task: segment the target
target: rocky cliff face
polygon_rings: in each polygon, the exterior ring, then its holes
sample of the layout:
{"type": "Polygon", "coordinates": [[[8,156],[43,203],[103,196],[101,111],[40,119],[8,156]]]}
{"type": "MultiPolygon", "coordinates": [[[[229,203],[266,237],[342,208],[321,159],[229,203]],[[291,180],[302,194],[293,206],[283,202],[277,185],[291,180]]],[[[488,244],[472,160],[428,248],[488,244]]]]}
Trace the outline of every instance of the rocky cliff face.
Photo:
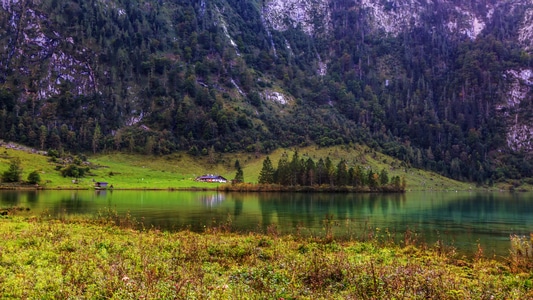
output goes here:
{"type": "Polygon", "coordinates": [[[290,28],[296,28],[300,25],[304,32],[310,35],[321,34],[327,33],[330,28],[330,1],[324,0],[273,0],[271,1],[266,1],[262,13],[264,18],[266,19],[273,30],[284,31],[290,28]]]}
{"type": "MultiPolygon", "coordinates": [[[[512,69],[501,75],[510,80],[507,89],[506,101],[498,109],[503,109],[503,115],[506,119],[508,124],[507,141],[508,146],[515,151],[533,152],[533,117],[531,113],[532,106],[530,105],[533,101],[533,70],[528,67],[517,69],[512,69]]],[[[528,7],[520,24],[518,32],[518,41],[523,48],[523,50],[531,53],[533,49],[533,7],[528,7]]]]}
{"type": "MultiPolygon", "coordinates": [[[[496,108],[502,111],[503,117],[507,119],[508,124],[507,143],[510,148],[516,151],[520,151],[533,152],[533,118],[530,113],[531,109],[528,104],[533,100],[533,95],[532,91],[533,85],[533,70],[529,68],[524,68],[520,69],[510,69],[507,73],[501,75],[509,79],[509,84],[507,88],[506,102],[496,108]]],[[[520,23],[520,27],[518,31],[518,41],[525,51],[531,52],[533,44],[533,7],[528,7],[520,23]]]]}
{"type": "Polygon", "coordinates": [[[526,12],[520,26],[519,35],[518,39],[523,46],[525,50],[529,51],[533,51],[533,8],[529,8],[526,12]]]}
{"type": "Polygon", "coordinates": [[[529,152],[533,151],[533,117],[531,114],[531,108],[529,105],[533,99],[533,95],[532,91],[533,85],[533,69],[521,69],[519,70],[509,70],[504,76],[508,79],[509,85],[506,97],[507,102],[497,106],[497,110],[501,111],[501,116],[506,119],[508,124],[507,143],[508,147],[515,151],[524,151],[529,152]]]}
{"type": "MultiPolygon", "coordinates": [[[[361,0],[355,2],[358,9],[364,10],[366,16],[374,30],[379,30],[385,33],[395,35],[416,27],[425,27],[436,10],[444,11],[446,17],[430,25],[430,30],[444,28],[448,30],[450,34],[463,34],[474,39],[485,27],[486,23],[491,21],[494,10],[500,6],[497,1],[484,1],[484,5],[469,5],[462,1],[437,0],[433,1],[409,0],[387,0],[383,1],[361,0]]],[[[276,0],[265,0],[264,15],[273,29],[283,31],[290,27],[302,26],[303,30],[309,34],[313,34],[317,31],[328,32],[331,28],[331,11],[336,9],[336,1],[326,0],[292,0],[288,1],[276,0]]]]}
{"type": "Polygon", "coordinates": [[[30,98],[39,100],[47,98],[58,93],[62,85],[67,82],[73,87],[71,91],[77,94],[88,94],[96,92],[98,86],[93,69],[94,55],[91,51],[75,44],[73,36],[53,30],[50,25],[51,21],[45,13],[34,9],[37,4],[32,1],[3,0],[2,7],[7,13],[8,18],[6,26],[2,29],[9,39],[2,39],[0,63],[0,67],[7,74],[17,73],[17,84],[23,86],[25,91],[20,98],[24,101],[30,98]]]}
{"type": "MultiPolygon", "coordinates": [[[[360,11],[367,24],[372,31],[395,37],[401,34],[407,34],[415,28],[422,28],[430,32],[444,31],[450,39],[460,39],[467,38],[473,41],[485,30],[488,25],[492,25],[499,20],[494,20],[495,11],[519,15],[522,19],[518,21],[517,37],[511,37],[522,46],[524,51],[533,52],[533,6],[527,1],[508,0],[502,1],[491,0],[478,2],[472,1],[434,0],[427,1],[417,0],[386,0],[382,1],[360,0],[352,8],[360,11]]],[[[533,100],[531,69],[512,69],[502,72],[501,76],[508,79],[504,101],[495,107],[498,112],[502,112],[501,117],[507,120],[508,127],[507,138],[507,144],[512,150],[533,152],[533,119],[529,117],[530,107],[524,104],[533,100]]],[[[308,34],[312,36],[318,33],[327,34],[333,32],[331,15],[337,8],[336,1],[326,0],[293,0],[289,1],[275,0],[267,0],[264,5],[263,16],[272,30],[282,31],[299,26],[308,34]]],[[[336,59],[335,57],[322,56],[320,60],[329,61],[336,59]]],[[[326,72],[327,68],[323,68],[321,72],[326,72]]]]}

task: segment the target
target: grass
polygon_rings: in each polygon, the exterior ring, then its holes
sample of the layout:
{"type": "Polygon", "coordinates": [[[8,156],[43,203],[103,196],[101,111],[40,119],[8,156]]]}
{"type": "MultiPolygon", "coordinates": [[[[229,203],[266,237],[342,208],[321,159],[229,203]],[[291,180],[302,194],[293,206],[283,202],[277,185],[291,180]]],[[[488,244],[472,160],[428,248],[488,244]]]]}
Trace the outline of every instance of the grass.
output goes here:
{"type": "Polygon", "coordinates": [[[374,240],[363,242],[352,241],[340,242],[327,236],[311,238],[278,235],[276,228],[270,228],[268,235],[231,233],[231,224],[209,229],[200,234],[184,231],[171,233],[154,230],[137,230],[135,221],[108,211],[92,217],[80,217],[58,220],[22,213],[0,218],[0,233],[3,239],[0,249],[0,298],[47,299],[61,298],[110,299],[527,299],[533,297],[532,286],[533,274],[529,265],[494,261],[481,256],[471,260],[461,258],[451,249],[417,246],[407,237],[402,245],[374,240]]]}
{"type": "Polygon", "coordinates": [[[49,157],[35,153],[19,150],[0,148],[0,173],[2,173],[8,169],[10,163],[10,159],[17,157],[20,158],[21,166],[23,169],[22,179],[26,180],[30,172],[34,171],[38,171],[43,182],[46,186],[51,187],[57,186],[66,187],[72,185],[72,178],[64,178],[55,168],[55,164],[49,163],[49,157]]]}
{"type": "MultiPolygon", "coordinates": [[[[30,172],[38,169],[44,188],[80,188],[87,189],[93,187],[93,181],[107,181],[116,188],[131,189],[154,189],[215,188],[221,184],[195,182],[194,177],[205,174],[219,174],[228,179],[233,179],[235,175],[234,163],[238,159],[243,169],[245,182],[257,182],[266,154],[242,153],[217,154],[217,163],[210,163],[206,156],[195,157],[180,152],[163,156],[151,156],[120,153],[101,154],[89,156],[92,167],[90,175],[80,179],[77,184],[72,183],[72,178],[63,178],[56,169],[56,164],[49,161],[49,157],[25,151],[10,149],[2,149],[0,153],[0,173],[8,169],[10,158],[20,157],[24,171],[21,179],[25,180],[30,172]]],[[[407,190],[433,190],[448,191],[478,189],[473,184],[456,181],[431,172],[418,169],[405,167],[399,160],[372,150],[365,146],[354,145],[324,148],[313,146],[298,149],[300,157],[306,159],[310,157],[316,162],[321,158],[329,157],[335,165],[342,159],[347,160],[349,166],[359,165],[379,171],[384,168],[388,170],[390,176],[405,176],[407,183],[407,190]]],[[[284,151],[288,154],[291,160],[295,149],[279,149],[269,154],[275,168],[284,151]]]]}
{"type": "MultiPolygon", "coordinates": [[[[166,156],[149,156],[114,153],[105,155],[98,155],[90,158],[91,162],[106,167],[94,172],[100,175],[101,180],[111,182],[120,182],[114,185],[129,188],[186,188],[191,187],[212,188],[214,184],[199,183],[192,181],[196,176],[204,174],[219,174],[229,179],[235,178],[234,162],[238,159],[243,169],[245,182],[257,182],[266,154],[242,153],[218,154],[218,163],[212,165],[205,156],[193,157],[184,153],[177,153],[166,156]],[[114,176],[106,176],[112,171],[114,176]]],[[[412,168],[401,168],[401,161],[371,150],[365,146],[321,148],[312,146],[298,149],[300,157],[306,159],[310,157],[316,162],[321,158],[330,157],[335,165],[343,158],[347,160],[350,166],[355,165],[362,165],[378,171],[384,168],[388,169],[390,177],[398,175],[406,177],[409,190],[467,190],[472,188],[471,184],[459,182],[430,172],[412,168]]],[[[268,154],[275,167],[285,151],[291,160],[295,149],[280,149],[268,154]]]]}

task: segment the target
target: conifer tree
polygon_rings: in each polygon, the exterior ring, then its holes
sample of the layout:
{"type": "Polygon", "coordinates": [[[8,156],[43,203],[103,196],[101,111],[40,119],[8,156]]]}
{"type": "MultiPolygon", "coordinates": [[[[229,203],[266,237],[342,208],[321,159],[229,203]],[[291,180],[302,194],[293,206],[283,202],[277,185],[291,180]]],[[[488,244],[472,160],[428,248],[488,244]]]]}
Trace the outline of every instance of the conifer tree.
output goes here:
{"type": "Polygon", "coordinates": [[[236,172],[234,179],[234,182],[240,183],[244,182],[244,177],[242,168],[241,168],[239,160],[236,160],[235,164],[236,172]]]}
{"type": "Polygon", "coordinates": [[[354,185],[357,186],[362,186],[367,182],[365,179],[364,172],[361,166],[357,166],[355,169],[354,174],[354,185]]]}
{"type": "Polygon", "coordinates": [[[289,185],[290,183],[290,170],[288,161],[286,153],[284,153],[280,159],[278,163],[278,167],[275,173],[275,182],[276,182],[282,185],[289,185]]]}
{"type": "Polygon", "coordinates": [[[341,160],[337,166],[336,179],[336,184],[340,186],[343,186],[347,184],[348,175],[347,166],[345,160],[341,160]]]}
{"type": "Polygon", "coordinates": [[[293,185],[297,185],[299,180],[299,178],[301,178],[300,174],[301,166],[298,151],[295,151],[289,166],[290,172],[290,184],[293,185]]]}
{"type": "Polygon", "coordinates": [[[258,182],[261,184],[269,184],[274,183],[274,176],[275,170],[269,157],[268,155],[263,162],[263,166],[261,171],[260,172],[258,182]]]}
{"type": "Polygon", "coordinates": [[[96,123],[92,141],[92,147],[93,153],[97,153],[95,152],[99,149],[100,141],[102,135],[100,127],[98,123],[96,123]]]}
{"type": "Polygon", "coordinates": [[[390,182],[389,181],[388,173],[385,168],[383,168],[379,176],[381,186],[382,185],[386,185],[390,182]]]}
{"type": "Polygon", "coordinates": [[[21,178],[21,176],[23,169],[22,170],[20,159],[16,158],[15,158],[11,160],[9,167],[7,171],[3,172],[2,177],[2,181],[5,182],[19,182],[21,178]]]}
{"type": "Polygon", "coordinates": [[[367,183],[369,187],[374,188],[378,186],[379,180],[379,175],[375,173],[374,173],[372,169],[369,169],[367,173],[367,183]]]}
{"type": "Polygon", "coordinates": [[[312,158],[310,156],[305,163],[305,185],[312,186],[316,183],[316,166],[312,158]]]}
{"type": "Polygon", "coordinates": [[[327,180],[327,176],[325,170],[326,170],[324,160],[321,158],[320,158],[316,166],[316,174],[317,183],[320,185],[325,184],[323,183],[327,180]]]}
{"type": "Polygon", "coordinates": [[[401,180],[399,176],[393,176],[391,180],[391,183],[394,188],[398,190],[400,189],[401,185],[401,180]]]}
{"type": "Polygon", "coordinates": [[[335,183],[335,169],[332,162],[328,156],[325,161],[325,172],[328,183],[333,186],[335,183]]]}
{"type": "Polygon", "coordinates": [[[46,126],[42,125],[39,128],[39,134],[40,148],[42,151],[45,147],[45,145],[47,138],[48,132],[46,126]]]}

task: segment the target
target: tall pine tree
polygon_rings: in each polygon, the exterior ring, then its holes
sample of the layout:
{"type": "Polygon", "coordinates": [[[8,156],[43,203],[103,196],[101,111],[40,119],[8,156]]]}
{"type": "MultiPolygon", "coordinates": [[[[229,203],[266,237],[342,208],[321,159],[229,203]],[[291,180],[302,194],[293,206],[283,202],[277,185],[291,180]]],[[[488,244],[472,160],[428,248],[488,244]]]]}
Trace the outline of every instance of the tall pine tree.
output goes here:
{"type": "Polygon", "coordinates": [[[261,184],[269,184],[274,183],[274,176],[275,170],[269,157],[268,155],[263,162],[263,166],[261,171],[260,172],[258,182],[261,184]]]}
{"type": "Polygon", "coordinates": [[[239,160],[236,160],[235,163],[236,173],[233,182],[237,183],[241,183],[244,182],[244,177],[242,168],[241,168],[239,160]]]}

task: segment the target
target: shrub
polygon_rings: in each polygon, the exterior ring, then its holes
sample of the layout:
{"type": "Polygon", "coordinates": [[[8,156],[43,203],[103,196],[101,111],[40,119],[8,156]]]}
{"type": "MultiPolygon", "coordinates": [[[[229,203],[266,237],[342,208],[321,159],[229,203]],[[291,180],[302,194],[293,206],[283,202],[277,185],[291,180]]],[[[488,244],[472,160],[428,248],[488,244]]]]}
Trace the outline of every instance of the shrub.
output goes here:
{"type": "Polygon", "coordinates": [[[50,149],[48,152],[48,156],[52,158],[50,159],[55,159],[60,158],[60,155],[58,150],[54,149],[50,149]]]}
{"type": "Polygon", "coordinates": [[[41,180],[39,172],[35,170],[28,175],[27,179],[28,183],[33,184],[38,184],[41,180]]]}
{"type": "Polygon", "coordinates": [[[82,177],[89,171],[89,167],[81,167],[75,164],[71,164],[61,170],[61,175],[64,177],[73,177],[75,178],[82,177]]]}
{"type": "Polygon", "coordinates": [[[7,171],[5,171],[2,175],[2,181],[5,182],[11,183],[12,182],[19,182],[20,180],[23,169],[22,169],[20,161],[18,158],[14,158],[16,159],[12,159],[9,167],[7,171]]]}

